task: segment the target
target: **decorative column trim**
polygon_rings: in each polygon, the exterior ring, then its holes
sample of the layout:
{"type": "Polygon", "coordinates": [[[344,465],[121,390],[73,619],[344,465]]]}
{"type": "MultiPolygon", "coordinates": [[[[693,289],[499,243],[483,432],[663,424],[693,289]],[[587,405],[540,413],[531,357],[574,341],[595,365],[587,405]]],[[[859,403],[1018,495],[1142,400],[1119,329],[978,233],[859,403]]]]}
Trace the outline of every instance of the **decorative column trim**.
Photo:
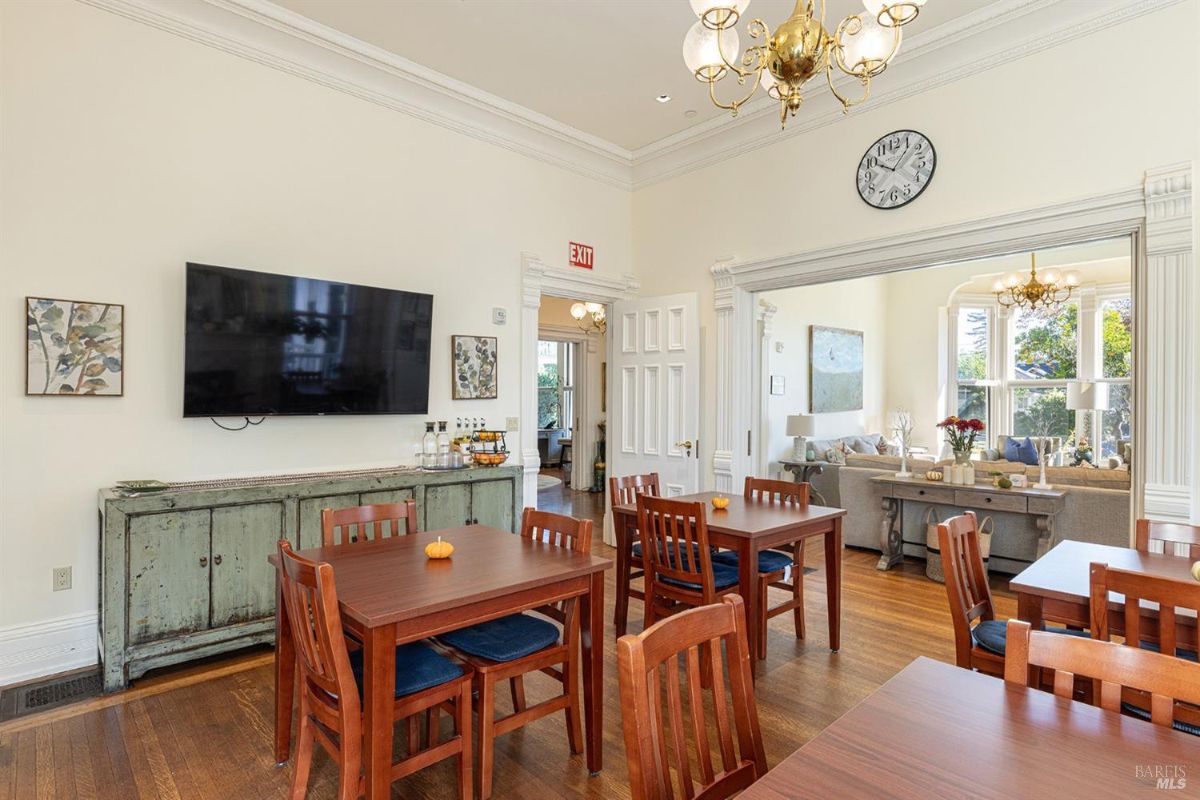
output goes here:
{"type": "Polygon", "coordinates": [[[1190,162],[1147,171],[1144,185],[1146,225],[1144,282],[1147,313],[1134,323],[1145,338],[1142,396],[1143,443],[1134,442],[1135,451],[1140,446],[1145,479],[1143,513],[1148,517],[1181,522],[1190,521],[1196,499],[1192,455],[1195,446],[1197,406],[1193,392],[1196,353],[1194,339],[1195,291],[1192,204],[1192,175],[1190,162]]]}
{"type": "Polygon", "coordinates": [[[717,261],[710,270],[715,282],[714,303],[716,311],[716,440],[713,456],[714,489],[731,493],[746,473],[748,461],[747,446],[751,440],[753,423],[747,387],[752,386],[753,380],[752,360],[744,356],[752,352],[751,337],[752,314],[751,293],[735,285],[735,277],[729,269],[731,259],[717,261]]]}
{"type": "Polygon", "coordinates": [[[756,345],[758,352],[754,377],[752,400],[755,416],[752,429],[757,431],[755,452],[752,458],[755,475],[767,476],[769,467],[770,421],[770,382],[771,378],[770,359],[772,345],[773,319],[778,310],[776,306],[760,298],[756,308],[757,324],[757,340],[756,345]]]}

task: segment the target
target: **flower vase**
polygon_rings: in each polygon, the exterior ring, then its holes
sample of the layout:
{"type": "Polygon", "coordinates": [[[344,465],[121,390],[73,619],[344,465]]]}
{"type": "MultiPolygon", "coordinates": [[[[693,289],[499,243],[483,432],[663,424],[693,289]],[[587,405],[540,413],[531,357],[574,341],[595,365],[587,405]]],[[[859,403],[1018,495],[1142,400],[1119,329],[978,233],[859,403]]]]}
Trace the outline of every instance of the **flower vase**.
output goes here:
{"type": "Polygon", "coordinates": [[[902,478],[912,477],[912,473],[908,470],[907,447],[902,443],[900,446],[900,471],[896,473],[895,477],[902,478]]]}
{"type": "Polygon", "coordinates": [[[971,449],[966,449],[964,450],[953,450],[954,463],[961,466],[968,465],[971,459],[971,449]]]}

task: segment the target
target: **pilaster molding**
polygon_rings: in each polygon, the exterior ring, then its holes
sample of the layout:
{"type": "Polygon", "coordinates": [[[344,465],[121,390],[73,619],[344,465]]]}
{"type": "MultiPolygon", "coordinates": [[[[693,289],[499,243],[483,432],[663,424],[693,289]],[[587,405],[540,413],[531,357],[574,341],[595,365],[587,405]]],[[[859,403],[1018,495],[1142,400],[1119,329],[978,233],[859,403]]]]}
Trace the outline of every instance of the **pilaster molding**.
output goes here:
{"type": "Polygon", "coordinates": [[[1196,414],[1200,413],[1193,390],[1197,356],[1194,337],[1195,291],[1191,163],[1184,163],[1147,170],[1144,188],[1146,221],[1144,282],[1148,312],[1137,328],[1147,338],[1143,349],[1146,379],[1142,391],[1145,438],[1142,453],[1145,472],[1144,513],[1149,517],[1182,522],[1189,521],[1197,494],[1191,454],[1196,446],[1196,414]]]}
{"type": "Polygon", "coordinates": [[[746,473],[749,456],[746,451],[753,425],[751,406],[746,388],[753,385],[753,361],[744,356],[752,351],[751,328],[753,310],[750,292],[736,285],[736,279],[730,268],[731,258],[716,262],[709,270],[715,282],[714,303],[716,311],[716,440],[713,457],[714,486],[716,490],[731,492],[746,473]]]}

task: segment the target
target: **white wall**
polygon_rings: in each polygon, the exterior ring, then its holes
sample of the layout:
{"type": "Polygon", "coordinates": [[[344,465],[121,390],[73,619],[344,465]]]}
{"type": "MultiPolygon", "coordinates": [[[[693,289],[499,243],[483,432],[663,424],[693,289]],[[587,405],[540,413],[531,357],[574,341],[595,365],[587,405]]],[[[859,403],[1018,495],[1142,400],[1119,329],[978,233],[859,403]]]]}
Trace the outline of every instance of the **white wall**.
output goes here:
{"type": "MultiPolygon", "coordinates": [[[[838,123],[640,190],[634,195],[634,238],[636,261],[644,295],[664,294],[683,286],[701,287],[702,326],[706,329],[705,397],[715,395],[713,284],[708,271],[716,260],[731,257],[744,260],[810,251],[846,242],[908,232],[1142,186],[1145,169],[1193,159],[1196,154],[1197,92],[1195,3],[1175,5],[909,98],[884,105],[866,104],[838,123]],[[861,155],[883,132],[912,127],[931,137],[940,159],[932,185],[917,201],[899,210],[879,211],[866,206],[857,196],[854,174],[861,155]],[[1102,53],[1124,52],[1130,42],[1155,41],[1134,60],[1098,57],[1102,53]]],[[[704,425],[702,463],[711,464],[716,421],[710,413],[704,425]]]]}
{"type": "Polygon", "coordinates": [[[420,417],[279,418],[237,434],[221,431],[207,420],[181,420],[184,263],[189,260],[414,290],[435,294],[430,418],[484,415],[491,422],[519,414],[520,253],[525,249],[564,262],[568,240],[591,242],[606,255],[598,271],[631,271],[630,194],[83,4],[63,3],[0,3],[0,269],[0,331],[20,331],[24,295],[113,301],[127,306],[125,398],[23,397],[23,353],[12,338],[0,352],[0,636],[0,683],[22,671],[23,624],[69,618],[86,636],[97,598],[96,490],[122,478],[182,479],[409,462],[422,428],[420,417]],[[499,400],[450,401],[449,336],[455,332],[499,336],[499,400]],[[73,566],[72,590],[51,593],[51,568],[73,566]],[[507,307],[511,321],[503,328],[491,324],[492,306],[507,307]]]}
{"type": "Polygon", "coordinates": [[[886,422],[885,383],[888,358],[886,277],[872,277],[808,287],[800,287],[761,293],[759,298],[777,307],[773,320],[768,375],[764,377],[764,391],[769,392],[770,376],[779,375],[785,378],[785,395],[768,395],[768,457],[770,474],[778,474],[780,458],[791,458],[794,440],[786,436],[786,418],[790,415],[810,412],[809,364],[810,324],[863,331],[864,354],[863,407],[862,413],[817,414],[818,438],[829,438],[858,433],[882,433],[886,422]],[[776,343],[783,345],[783,352],[777,352],[776,343]]]}

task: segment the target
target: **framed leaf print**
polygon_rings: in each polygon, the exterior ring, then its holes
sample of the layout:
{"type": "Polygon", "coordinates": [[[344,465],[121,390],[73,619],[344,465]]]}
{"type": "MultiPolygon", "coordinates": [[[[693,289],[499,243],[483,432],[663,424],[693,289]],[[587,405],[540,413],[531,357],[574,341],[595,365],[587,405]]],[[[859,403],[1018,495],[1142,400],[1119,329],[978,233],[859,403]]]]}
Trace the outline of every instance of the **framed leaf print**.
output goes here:
{"type": "Polygon", "coordinates": [[[498,341],[496,337],[463,336],[456,335],[452,337],[452,373],[453,399],[496,399],[498,395],[498,376],[497,357],[498,341]]]}
{"type": "Polygon", "coordinates": [[[124,308],[121,304],[26,297],[26,395],[123,396],[124,356],[123,348],[124,308]]]}

